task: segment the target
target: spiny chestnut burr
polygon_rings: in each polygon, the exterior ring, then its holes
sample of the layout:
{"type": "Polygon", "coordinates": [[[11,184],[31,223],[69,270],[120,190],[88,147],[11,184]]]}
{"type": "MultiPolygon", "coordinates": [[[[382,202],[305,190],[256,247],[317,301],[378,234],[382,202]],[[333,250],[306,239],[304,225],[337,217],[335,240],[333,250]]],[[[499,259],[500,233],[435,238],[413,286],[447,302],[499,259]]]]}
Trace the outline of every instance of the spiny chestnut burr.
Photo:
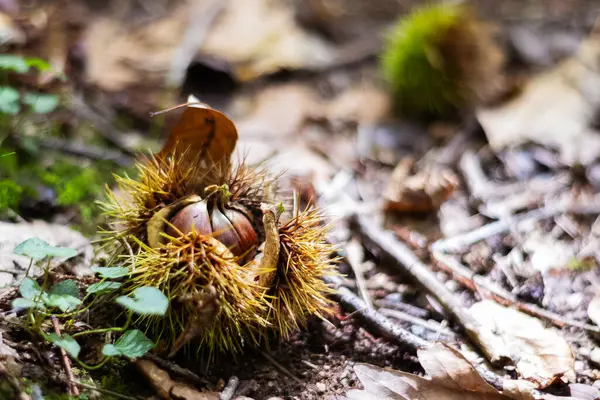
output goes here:
{"type": "Polygon", "coordinates": [[[320,277],[338,274],[331,256],[334,249],[326,240],[329,226],[316,209],[296,210],[282,219],[282,204],[292,203],[279,187],[278,180],[262,167],[252,168],[242,162],[233,166],[231,159],[237,138],[236,126],[223,114],[210,108],[188,105],[160,152],[138,162],[139,177],[117,177],[119,193],[108,190],[107,200],[102,204],[110,226],[102,232],[106,237],[108,251],[131,266],[130,273],[119,289],[120,294],[128,295],[141,286],[156,287],[170,298],[167,315],[140,319],[136,324],[158,341],[168,357],[182,350],[188,356],[207,355],[209,364],[216,353],[239,353],[244,346],[257,346],[273,338],[273,333],[286,340],[297,329],[306,325],[309,315],[323,317],[333,311],[327,295],[331,290],[320,277]]]}
{"type": "Polygon", "coordinates": [[[171,236],[176,237],[187,234],[193,231],[199,234],[212,236],[226,246],[238,259],[238,263],[242,265],[252,260],[256,253],[258,245],[258,236],[247,213],[242,206],[235,206],[229,203],[229,193],[226,186],[217,187],[213,185],[205,189],[205,197],[182,208],[172,217],[166,233],[171,236]]]}

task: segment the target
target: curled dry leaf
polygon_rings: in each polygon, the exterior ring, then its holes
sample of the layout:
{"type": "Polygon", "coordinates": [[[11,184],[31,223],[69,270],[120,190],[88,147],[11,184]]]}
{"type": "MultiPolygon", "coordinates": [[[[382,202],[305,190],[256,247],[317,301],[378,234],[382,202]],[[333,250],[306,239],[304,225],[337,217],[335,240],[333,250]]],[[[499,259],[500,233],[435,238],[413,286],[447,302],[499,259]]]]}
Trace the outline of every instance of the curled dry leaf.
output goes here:
{"type": "Polygon", "coordinates": [[[567,341],[552,330],[545,328],[539,320],[513,309],[504,307],[492,301],[485,300],[474,304],[470,310],[471,315],[485,328],[494,334],[492,344],[497,347],[497,351],[508,354],[515,365],[517,372],[522,379],[532,382],[539,388],[545,388],[561,377],[574,382],[575,376],[573,355],[567,341]]]}
{"type": "Polygon", "coordinates": [[[181,162],[190,165],[199,161],[209,162],[213,164],[222,163],[228,165],[231,155],[237,142],[238,136],[237,130],[234,124],[228,117],[204,104],[200,103],[189,103],[178,122],[172,129],[159,155],[161,158],[175,153],[181,158],[181,162]]]}
{"type": "Polygon", "coordinates": [[[413,175],[410,175],[413,160],[409,159],[405,159],[398,164],[394,170],[390,181],[384,193],[385,205],[386,210],[400,212],[410,212],[427,213],[435,211],[449,198],[459,184],[457,176],[450,169],[441,169],[433,168],[423,170],[413,175]]]}
{"type": "Polygon", "coordinates": [[[426,378],[413,374],[381,368],[366,364],[357,364],[354,369],[365,390],[352,390],[347,393],[348,398],[352,400],[378,399],[409,400],[417,399],[422,400],[498,400],[509,399],[483,380],[469,361],[456,350],[442,344],[437,344],[432,347],[418,352],[418,358],[430,378],[426,378]]]}
{"type": "Polygon", "coordinates": [[[160,398],[167,400],[219,400],[219,394],[215,392],[201,392],[191,386],[172,380],[167,372],[160,368],[150,360],[140,359],[135,362],[137,367],[152,386],[160,398]]]}
{"type": "MultiPolygon", "coordinates": [[[[470,361],[456,349],[442,343],[439,343],[429,348],[418,351],[418,358],[429,378],[366,364],[357,364],[354,369],[357,376],[365,390],[350,390],[347,394],[347,399],[354,400],[458,400],[526,400],[549,399],[572,400],[579,399],[579,397],[558,397],[538,392],[532,382],[517,380],[503,379],[503,392],[498,391],[484,380],[470,361]]],[[[584,393],[582,399],[591,400],[599,392],[590,386],[578,387],[570,385],[571,394],[584,393]]]]}

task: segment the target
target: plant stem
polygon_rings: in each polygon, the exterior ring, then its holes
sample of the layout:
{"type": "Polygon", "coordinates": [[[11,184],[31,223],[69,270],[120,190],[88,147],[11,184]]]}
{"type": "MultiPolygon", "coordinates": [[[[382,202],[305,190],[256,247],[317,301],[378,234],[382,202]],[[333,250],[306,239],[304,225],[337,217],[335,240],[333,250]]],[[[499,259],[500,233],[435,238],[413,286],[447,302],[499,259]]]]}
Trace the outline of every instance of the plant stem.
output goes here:
{"type": "Polygon", "coordinates": [[[26,277],[30,276],[29,275],[30,270],[33,264],[33,259],[31,256],[30,260],[29,265],[26,272],[26,277]]]}
{"type": "Polygon", "coordinates": [[[106,363],[111,357],[106,356],[102,361],[95,365],[89,365],[78,359],[75,359],[79,365],[86,369],[87,370],[95,370],[99,369],[105,365],[106,363]]]}
{"type": "Polygon", "coordinates": [[[74,338],[80,336],[91,334],[111,332],[122,332],[126,330],[129,326],[131,322],[133,313],[130,311],[128,314],[127,320],[124,325],[125,326],[119,327],[104,328],[92,330],[79,332],[73,334],[72,337],[74,338]]]}

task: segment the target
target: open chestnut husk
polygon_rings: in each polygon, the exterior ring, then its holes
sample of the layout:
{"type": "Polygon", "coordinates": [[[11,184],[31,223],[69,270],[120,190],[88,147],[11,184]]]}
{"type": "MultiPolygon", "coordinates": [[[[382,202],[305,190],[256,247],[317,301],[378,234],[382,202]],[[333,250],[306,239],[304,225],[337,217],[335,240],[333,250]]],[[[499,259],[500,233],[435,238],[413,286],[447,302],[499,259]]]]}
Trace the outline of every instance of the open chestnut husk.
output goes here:
{"type": "Polygon", "coordinates": [[[170,223],[166,231],[168,235],[176,237],[182,234],[188,234],[193,231],[202,235],[212,236],[227,247],[238,259],[238,263],[242,265],[250,261],[256,255],[258,244],[258,236],[250,215],[241,205],[236,205],[228,203],[229,193],[227,187],[223,186],[219,188],[209,187],[205,192],[209,193],[203,199],[182,208],[170,219],[170,223]]]}

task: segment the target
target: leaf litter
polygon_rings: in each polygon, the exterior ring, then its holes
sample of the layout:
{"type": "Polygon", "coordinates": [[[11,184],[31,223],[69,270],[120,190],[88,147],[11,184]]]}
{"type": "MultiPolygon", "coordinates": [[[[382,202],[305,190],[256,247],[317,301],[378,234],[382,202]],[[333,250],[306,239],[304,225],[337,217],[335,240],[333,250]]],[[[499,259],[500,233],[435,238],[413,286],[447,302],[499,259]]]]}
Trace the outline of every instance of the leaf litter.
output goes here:
{"type": "MultiPolygon", "coordinates": [[[[580,328],[570,326],[570,321],[598,323],[594,270],[597,262],[588,214],[568,208],[535,220],[524,229],[519,222],[520,213],[563,203],[557,198],[566,199],[569,207],[584,197],[587,187],[580,188],[569,175],[566,184],[544,186],[558,178],[557,164],[593,166],[597,151],[591,129],[594,92],[595,73],[580,68],[594,56],[594,38],[583,44],[580,54],[556,70],[532,79],[518,98],[495,109],[479,110],[478,117],[492,149],[476,147],[486,187],[462,185],[473,176],[454,165],[456,161],[425,159],[423,148],[447,146],[460,155],[466,148],[448,146],[433,127],[411,127],[393,120],[384,87],[363,83],[338,71],[318,81],[292,78],[292,83],[270,82],[263,87],[255,83],[283,70],[321,71],[333,62],[333,44],[316,31],[301,27],[286,2],[259,1],[252,7],[242,0],[228,2],[209,23],[208,36],[198,43],[189,58],[199,63],[206,54],[224,61],[224,69],[238,81],[258,85],[237,97],[226,113],[237,117],[240,144],[247,144],[242,153],[264,146],[256,162],[268,159],[274,170],[288,168],[317,201],[328,185],[340,209],[382,211],[381,196],[387,200],[386,218],[394,232],[425,260],[430,260],[437,277],[481,325],[508,364],[493,370],[504,384],[502,390],[490,385],[481,360],[474,361],[446,344],[418,350],[418,361],[407,352],[382,340],[358,323],[354,313],[338,313],[327,323],[311,322],[309,332],[300,332],[274,352],[279,362],[306,383],[301,384],[259,357],[244,359],[240,367],[208,373],[213,382],[235,373],[243,377],[238,396],[248,394],[256,398],[291,394],[292,398],[325,398],[362,384],[365,390],[348,393],[349,398],[433,398],[593,399],[599,396],[591,384],[600,377],[592,355],[596,343],[580,328]],[[424,225],[436,227],[435,218],[454,228],[445,230],[446,236],[468,242],[462,251],[445,251],[470,271],[465,279],[426,250],[441,234],[419,229],[424,225]],[[507,163],[502,152],[521,148],[531,141],[558,152],[523,151],[524,163],[507,163]],[[543,110],[558,92],[569,106],[555,112],[560,124],[535,110],[543,110]],[[534,304],[561,315],[563,321],[516,311],[522,305],[534,304]],[[549,170],[553,176],[531,191],[518,170],[527,163],[526,173],[538,178],[549,170]],[[418,160],[408,170],[400,162],[406,152],[418,160]],[[498,293],[510,300],[508,307],[497,305],[498,293]],[[556,394],[570,392],[571,397],[554,396],[537,390],[546,388],[556,394]],[[341,149],[344,135],[351,138],[349,150],[341,149]],[[423,367],[428,378],[402,371],[418,371],[423,367]],[[538,117],[520,120],[521,111],[538,117]],[[391,133],[395,149],[381,131],[391,133]]],[[[92,19],[83,43],[91,57],[85,84],[117,97],[138,116],[173,104],[170,98],[158,96],[172,70],[174,49],[185,42],[187,23],[205,5],[189,0],[157,14],[151,24],[135,23],[125,27],[120,19],[100,14],[92,19]]],[[[431,296],[402,277],[384,270],[387,262],[375,247],[368,247],[359,269],[340,268],[351,277],[344,284],[357,285],[351,274],[360,272],[376,310],[384,304],[430,320],[413,325],[397,317],[392,323],[434,343],[443,335],[418,326],[440,326],[454,333],[450,338],[465,343],[461,328],[431,296]]],[[[183,138],[203,147],[215,158],[232,154],[234,129],[218,127],[220,119],[218,111],[187,107],[184,126],[178,127],[183,138]],[[229,138],[222,143],[207,138],[229,138]]],[[[216,398],[216,391],[206,393],[170,378],[171,370],[149,366],[149,381],[163,398],[216,398]]],[[[52,224],[49,235],[36,234],[56,246],[70,246],[67,232],[52,224]]],[[[105,294],[117,288],[120,282],[95,280],[87,294],[105,294]]],[[[316,0],[309,5],[326,11],[319,16],[333,22],[347,14],[331,14],[333,2],[316,0]]],[[[90,275],[89,245],[74,241],[87,257],[75,262],[90,275]]],[[[129,268],[112,272],[93,267],[100,279],[120,279],[129,268]]],[[[70,339],[63,335],[52,340],[68,347],[70,339]]],[[[376,81],[367,69],[359,68],[366,81],[376,81]]],[[[143,299],[129,299],[129,307],[142,307],[143,299]]],[[[23,274],[10,272],[7,281],[20,281],[23,274]]],[[[165,145],[169,152],[180,145],[175,141],[165,145]]],[[[15,333],[11,330],[7,347],[14,345],[15,333]]],[[[71,289],[53,295],[76,296],[71,289]]],[[[359,237],[344,227],[341,235],[359,237]]],[[[22,265],[28,261],[11,255],[22,265]]]]}

